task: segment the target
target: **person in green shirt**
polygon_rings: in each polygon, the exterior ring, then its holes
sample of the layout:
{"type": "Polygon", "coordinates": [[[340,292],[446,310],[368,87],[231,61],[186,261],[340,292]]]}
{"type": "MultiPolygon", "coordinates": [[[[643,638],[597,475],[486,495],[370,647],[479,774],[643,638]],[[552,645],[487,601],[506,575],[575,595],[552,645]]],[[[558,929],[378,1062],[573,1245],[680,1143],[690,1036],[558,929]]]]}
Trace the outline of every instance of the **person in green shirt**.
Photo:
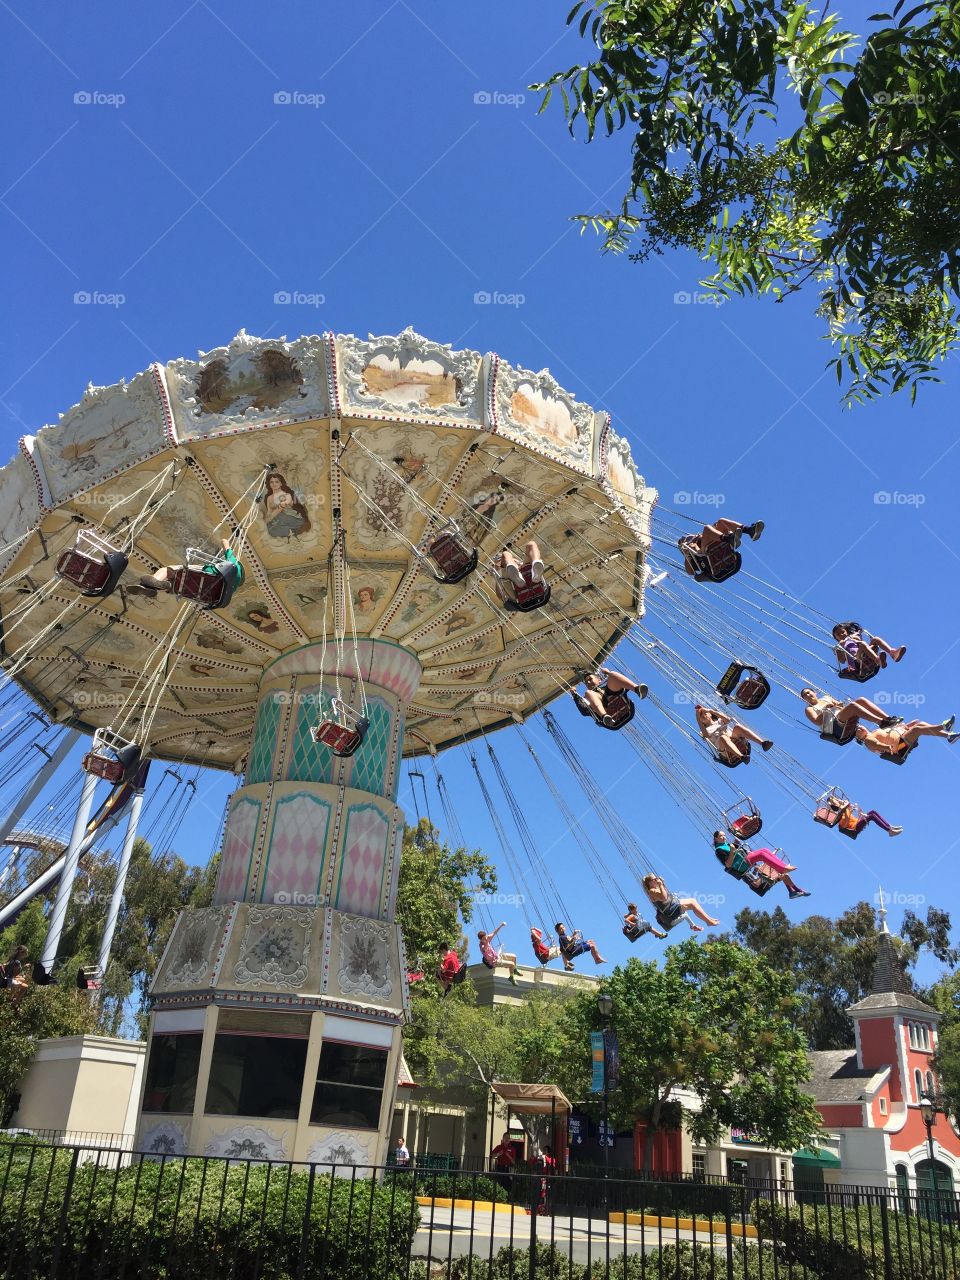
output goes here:
{"type": "MultiPolygon", "coordinates": [[[[218,574],[221,566],[224,562],[237,566],[237,578],[236,587],[242,585],[244,577],[243,567],[230,545],[228,538],[221,538],[220,542],[224,559],[204,564],[191,564],[185,567],[209,574],[218,574]]],[[[172,565],[159,567],[154,574],[141,577],[140,585],[146,591],[154,594],[159,591],[172,592],[172,577],[183,566],[172,565]]]]}

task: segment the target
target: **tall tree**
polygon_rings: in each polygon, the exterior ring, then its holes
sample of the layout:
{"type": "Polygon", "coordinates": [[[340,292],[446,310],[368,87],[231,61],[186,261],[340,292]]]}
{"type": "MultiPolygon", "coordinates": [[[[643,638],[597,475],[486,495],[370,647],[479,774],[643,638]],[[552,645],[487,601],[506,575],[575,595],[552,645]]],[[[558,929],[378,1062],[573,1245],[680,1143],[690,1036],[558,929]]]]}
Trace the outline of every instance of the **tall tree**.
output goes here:
{"type": "MultiPolygon", "coordinates": [[[[472,921],[476,894],[493,894],[497,886],[496,870],[481,851],[449,847],[427,819],[421,819],[417,826],[404,828],[396,910],[409,964],[421,963],[427,978],[411,987],[412,1016],[404,1038],[405,1052],[414,1072],[432,1079],[439,1047],[433,1031],[438,1020],[437,1008],[441,992],[434,976],[442,954],[452,945],[465,958],[468,950],[463,927],[472,921]]],[[[456,986],[442,1006],[445,1011],[470,995],[467,986],[456,986]]]]}
{"type": "MultiPolygon", "coordinates": [[[[796,1027],[793,976],[732,942],[718,938],[702,946],[691,940],[667,949],[662,967],[635,959],[615,969],[604,985],[614,1001],[612,1025],[617,1034],[622,1065],[619,1088],[610,1096],[612,1123],[629,1128],[639,1117],[647,1120],[644,1169],[649,1172],[656,1132],[673,1124],[678,1090],[689,1089],[697,1095],[701,1109],[684,1112],[683,1122],[698,1142],[716,1141],[727,1126],[740,1126],[765,1143],[788,1150],[808,1144],[820,1129],[819,1115],[803,1088],[809,1072],[804,1036],[796,1027]]],[[[563,1014],[562,1050],[552,1065],[555,1080],[572,1099],[589,1098],[591,1058],[589,1032],[601,1029],[594,991],[575,996],[563,1014]]]]}
{"type": "Polygon", "coordinates": [[[841,30],[836,15],[798,0],[578,0],[567,18],[590,43],[587,59],[533,87],[545,90],[544,107],[557,86],[571,132],[581,126],[587,139],[624,130],[632,133],[632,172],[619,209],[584,213],[578,220],[602,234],[604,248],[641,261],[670,247],[690,248],[715,269],[704,283],[720,300],[734,294],[770,294],[777,300],[810,289],[837,354],[831,362],[850,401],[910,387],[911,396],[958,343],[960,281],[960,7],[948,1],[872,15],[860,37],[841,30]]]}
{"type": "MultiPolygon", "coordinates": [[[[793,923],[779,907],[770,913],[746,908],[737,914],[732,939],[765,958],[779,970],[794,973],[797,985],[796,1022],[813,1050],[852,1047],[854,1031],[845,1009],[869,993],[873,978],[879,929],[874,907],[862,901],[833,919],[818,914],[793,923]]],[[[946,965],[956,964],[957,953],[950,943],[950,916],[942,910],[931,905],[922,919],[909,909],[905,912],[898,942],[907,973],[924,949],[946,965]]]]}

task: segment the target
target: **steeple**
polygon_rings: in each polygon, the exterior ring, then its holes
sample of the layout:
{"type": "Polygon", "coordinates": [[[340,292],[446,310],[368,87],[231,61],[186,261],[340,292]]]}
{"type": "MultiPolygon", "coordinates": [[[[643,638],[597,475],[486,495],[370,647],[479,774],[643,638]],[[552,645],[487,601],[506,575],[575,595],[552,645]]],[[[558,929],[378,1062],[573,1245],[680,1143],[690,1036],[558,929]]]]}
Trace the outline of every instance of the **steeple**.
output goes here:
{"type": "Polygon", "coordinates": [[[873,975],[868,996],[850,1007],[847,1012],[851,1014],[874,1014],[879,1011],[895,1009],[936,1014],[935,1010],[913,994],[912,986],[897,946],[897,941],[889,930],[882,888],[879,894],[879,908],[880,930],[877,940],[877,949],[873,975]]]}

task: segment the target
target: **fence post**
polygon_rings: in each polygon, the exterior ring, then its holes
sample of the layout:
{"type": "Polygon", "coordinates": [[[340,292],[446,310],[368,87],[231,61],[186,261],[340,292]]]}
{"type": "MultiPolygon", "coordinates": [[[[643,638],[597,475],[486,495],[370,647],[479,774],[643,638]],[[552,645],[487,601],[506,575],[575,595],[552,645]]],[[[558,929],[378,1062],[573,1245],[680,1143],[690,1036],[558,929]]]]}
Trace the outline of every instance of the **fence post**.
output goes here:
{"type": "MultiPolygon", "coordinates": [[[[297,1272],[298,1280],[303,1280],[307,1259],[309,1234],[310,1236],[312,1206],[316,1172],[316,1165],[311,1163],[309,1171],[301,1240],[300,1257],[297,1272]]],[[[335,1165],[331,1175],[331,1190],[332,1188],[332,1179],[335,1174],[335,1165]]],[[[329,1216],[324,1231],[329,1231],[329,1216]]]]}
{"type": "MultiPolygon", "coordinates": [[[[531,1221],[529,1243],[529,1261],[528,1276],[529,1280],[536,1280],[537,1246],[537,1224],[538,1198],[536,1194],[536,1185],[534,1182],[534,1191],[530,1211],[530,1217],[531,1221]]],[[[495,1215],[492,1215],[491,1233],[495,1224],[495,1215]]]]}
{"type": "Polygon", "coordinates": [[[884,1253],[884,1274],[885,1280],[894,1280],[891,1244],[890,1239],[888,1208],[888,1198],[885,1193],[880,1199],[880,1209],[883,1247],[884,1253]]]}
{"type": "MultiPolygon", "coordinates": [[[[62,1244],[64,1238],[79,1155],[79,1147],[73,1147],[71,1161],[63,1201],[51,1262],[50,1277],[55,1277],[58,1273],[62,1244]]],[[[53,1162],[57,1161],[55,1148],[53,1154],[53,1162]]]]}

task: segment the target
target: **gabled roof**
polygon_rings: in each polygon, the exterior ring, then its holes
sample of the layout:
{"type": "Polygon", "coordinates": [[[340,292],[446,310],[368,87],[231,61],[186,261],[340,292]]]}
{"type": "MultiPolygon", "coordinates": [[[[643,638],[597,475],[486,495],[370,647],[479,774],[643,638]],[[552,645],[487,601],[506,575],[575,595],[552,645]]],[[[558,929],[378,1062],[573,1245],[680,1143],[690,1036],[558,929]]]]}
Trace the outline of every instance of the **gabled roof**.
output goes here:
{"type": "Polygon", "coordinates": [[[923,1013],[929,1016],[937,1016],[937,1011],[913,994],[912,984],[904,968],[904,964],[893,937],[886,928],[886,912],[881,910],[882,929],[877,941],[877,952],[870,994],[847,1009],[848,1014],[863,1014],[871,1012],[898,1009],[923,1013]]]}
{"type": "Polygon", "coordinates": [[[864,1095],[872,1092],[879,1088],[889,1073],[889,1066],[878,1070],[858,1067],[856,1049],[814,1051],[808,1053],[810,1072],[808,1091],[816,1103],[855,1103],[864,1100],[864,1095]]]}

